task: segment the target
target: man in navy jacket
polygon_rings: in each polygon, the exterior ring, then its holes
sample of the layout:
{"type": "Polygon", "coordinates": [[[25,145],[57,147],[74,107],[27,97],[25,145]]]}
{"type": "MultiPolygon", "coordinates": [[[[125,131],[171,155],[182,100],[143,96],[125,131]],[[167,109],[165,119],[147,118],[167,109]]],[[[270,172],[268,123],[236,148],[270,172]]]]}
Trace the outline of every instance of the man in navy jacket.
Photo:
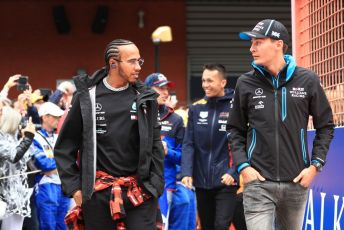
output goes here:
{"type": "Polygon", "coordinates": [[[205,94],[205,98],[195,103],[189,108],[188,119],[188,123],[183,141],[182,156],[182,182],[191,189],[193,185],[196,189],[197,207],[201,223],[203,229],[228,229],[234,212],[236,200],[236,194],[238,181],[235,169],[231,167],[231,156],[226,133],[226,123],[228,118],[230,102],[233,96],[233,89],[225,89],[227,81],[225,77],[226,73],[225,66],[218,64],[209,64],[204,66],[202,78],[202,84],[205,94]]]}

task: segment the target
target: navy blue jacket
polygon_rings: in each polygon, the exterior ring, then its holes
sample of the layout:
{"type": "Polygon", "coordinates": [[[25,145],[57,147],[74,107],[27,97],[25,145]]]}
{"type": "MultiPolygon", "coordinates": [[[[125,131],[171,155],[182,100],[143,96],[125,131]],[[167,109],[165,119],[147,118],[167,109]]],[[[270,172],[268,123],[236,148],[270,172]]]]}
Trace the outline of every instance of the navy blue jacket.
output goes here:
{"type": "Polygon", "coordinates": [[[230,102],[233,97],[233,89],[226,89],[224,97],[208,98],[206,97],[190,106],[188,114],[188,123],[183,141],[182,154],[182,177],[189,176],[193,177],[193,184],[195,187],[209,189],[225,186],[225,185],[221,183],[221,178],[225,173],[229,173],[238,182],[238,176],[235,169],[231,167],[231,155],[226,134],[226,125],[229,113],[230,102]]]}

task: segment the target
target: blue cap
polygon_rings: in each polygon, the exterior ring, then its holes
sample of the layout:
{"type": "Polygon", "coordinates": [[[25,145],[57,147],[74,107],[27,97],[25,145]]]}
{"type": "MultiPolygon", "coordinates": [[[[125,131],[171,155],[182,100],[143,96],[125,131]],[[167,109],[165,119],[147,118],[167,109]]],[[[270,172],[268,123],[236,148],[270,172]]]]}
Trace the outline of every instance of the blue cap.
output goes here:
{"type": "Polygon", "coordinates": [[[157,87],[161,87],[167,85],[168,87],[172,87],[176,84],[174,82],[168,81],[166,77],[161,73],[152,73],[145,79],[144,83],[149,87],[153,87],[153,86],[157,87]]]}

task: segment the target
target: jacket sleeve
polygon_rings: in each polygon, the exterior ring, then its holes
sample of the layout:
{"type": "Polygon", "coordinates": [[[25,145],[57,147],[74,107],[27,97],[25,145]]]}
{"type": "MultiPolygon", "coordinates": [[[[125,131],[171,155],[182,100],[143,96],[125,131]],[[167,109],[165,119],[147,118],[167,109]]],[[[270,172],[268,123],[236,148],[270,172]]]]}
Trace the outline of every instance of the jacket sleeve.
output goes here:
{"type": "MultiPolygon", "coordinates": [[[[159,181],[163,181],[164,175],[164,156],[165,158],[164,149],[161,140],[160,134],[161,130],[161,125],[159,121],[158,113],[156,111],[155,117],[153,117],[153,121],[154,125],[153,130],[153,143],[152,158],[152,162],[150,167],[151,179],[153,183],[154,184],[160,186],[156,188],[159,196],[160,196],[163,191],[164,185],[164,183],[159,183],[159,181]]],[[[156,106],[157,108],[157,103],[156,106]]]]}
{"type": "Polygon", "coordinates": [[[35,124],[41,124],[41,120],[39,116],[38,111],[36,107],[32,105],[33,106],[29,106],[27,110],[27,117],[31,117],[32,118],[32,122],[35,124]]]}
{"type": "Polygon", "coordinates": [[[7,160],[11,162],[11,163],[15,163],[19,161],[25,154],[29,148],[32,142],[34,135],[28,132],[25,132],[24,137],[19,143],[20,144],[16,145],[13,143],[8,141],[7,142],[5,137],[1,132],[0,137],[0,160],[3,161],[7,160]]]}
{"type": "Polygon", "coordinates": [[[186,176],[192,177],[193,175],[194,152],[194,126],[193,115],[194,105],[193,105],[189,107],[188,116],[188,120],[183,141],[182,152],[181,174],[182,178],[186,176]]]}
{"type": "MultiPolygon", "coordinates": [[[[229,164],[232,166],[228,168],[227,173],[231,175],[237,183],[238,185],[239,183],[239,175],[234,164],[233,165],[229,164]]],[[[233,158],[233,156],[232,151],[229,144],[228,143],[229,158],[231,162],[233,158]]]]}
{"type": "Polygon", "coordinates": [[[324,165],[326,161],[326,157],[329,147],[334,135],[334,127],[332,110],[329,103],[324,91],[321,85],[318,77],[316,75],[315,85],[312,87],[314,90],[311,97],[310,109],[310,113],[313,117],[313,123],[316,130],[316,134],[313,143],[312,155],[311,160],[316,160],[324,165]]]}
{"type": "Polygon", "coordinates": [[[183,122],[182,118],[178,116],[179,119],[178,120],[175,124],[176,126],[176,130],[174,138],[166,136],[163,140],[166,141],[168,149],[168,154],[164,157],[172,163],[174,164],[181,165],[182,148],[182,144],[185,131],[184,123],[183,122]]]}
{"type": "Polygon", "coordinates": [[[234,98],[231,103],[230,107],[229,116],[227,122],[227,128],[226,126],[227,135],[232,152],[234,165],[236,166],[238,173],[245,167],[249,166],[248,160],[246,152],[246,147],[248,124],[247,126],[248,121],[247,116],[247,103],[245,97],[240,93],[242,85],[241,80],[239,77],[235,91],[234,98]]]}
{"type": "Polygon", "coordinates": [[[57,89],[58,90],[54,91],[54,93],[49,96],[49,102],[51,102],[57,105],[58,105],[63,95],[63,92],[61,90],[57,89]]]}
{"type": "Polygon", "coordinates": [[[13,163],[17,163],[24,155],[30,147],[32,143],[34,136],[35,135],[29,132],[25,132],[24,135],[23,139],[21,140],[19,144],[16,148],[16,154],[12,162],[13,163]]]}
{"type": "Polygon", "coordinates": [[[78,153],[80,149],[82,138],[82,121],[81,112],[78,94],[75,94],[73,98],[72,106],[69,111],[58,137],[57,141],[54,148],[54,155],[56,160],[58,172],[62,183],[62,187],[65,194],[69,196],[72,196],[74,192],[81,189],[81,173],[78,165],[77,164],[78,157],[78,153]]]}
{"type": "Polygon", "coordinates": [[[163,141],[165,141],[167,145],[168,151],[167,155],[165,156],[165,160],[166,160],[172,164],[176,164],[180,165],[181,161],[181,144],[177,144],[175,138],[170,137],[166,136],[163,139],[163,141]]]}

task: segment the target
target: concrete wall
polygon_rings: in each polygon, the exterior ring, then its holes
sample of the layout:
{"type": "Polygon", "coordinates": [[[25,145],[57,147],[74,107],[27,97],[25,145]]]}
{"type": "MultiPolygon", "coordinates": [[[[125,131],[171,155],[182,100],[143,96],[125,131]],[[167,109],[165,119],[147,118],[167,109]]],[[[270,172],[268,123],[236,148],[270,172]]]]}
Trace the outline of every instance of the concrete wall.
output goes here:
{"type": "MultiPolygon", "coordinates": [[[[138,1],[84,1],[76,0],[72,1],[62,0],[40,1],[28,0],[26,1],[1,1],[0,6],[0,84],[1,88],[10,75],[18,73],[29,76],[29,80],[34,89],[43,87],[56,89],[56,79],[68,79],[75,75],[79,68],[85,69],[88,73],[92,73],[99,67],[104,66],[103,55],[104,49],[107,43],[116,38],[123,38],[131,40],[136,43],[140,50],[141,56],[146,60],[141,73],[141,80],[154,71],[154,46],[151,40],[151,34],[158,26],[165,25],[171,26],[173,35],[173,42],[160,44],[160,55],[161,71],[170,79],[177,83],[176,91],[179,98],[183,101],[186,97],[186,46],[185,5],[184,1],[138,1]],[[62,35],[58,33],[53,20],[52,8],[57,5],[64,5],[72,29],[69,34],[62,35]],[[99,34],[92,33],[91,26],[99,4],[107,5],[109,9],[108,21],[104,34],[99,34]],[[144,28],[140,29],[138,25],[139,19],[138,14],[139,10],[144,10],[144,28]]],[[[11,99],[19,93],[14,88],[10,94],[11,99]]]]}

